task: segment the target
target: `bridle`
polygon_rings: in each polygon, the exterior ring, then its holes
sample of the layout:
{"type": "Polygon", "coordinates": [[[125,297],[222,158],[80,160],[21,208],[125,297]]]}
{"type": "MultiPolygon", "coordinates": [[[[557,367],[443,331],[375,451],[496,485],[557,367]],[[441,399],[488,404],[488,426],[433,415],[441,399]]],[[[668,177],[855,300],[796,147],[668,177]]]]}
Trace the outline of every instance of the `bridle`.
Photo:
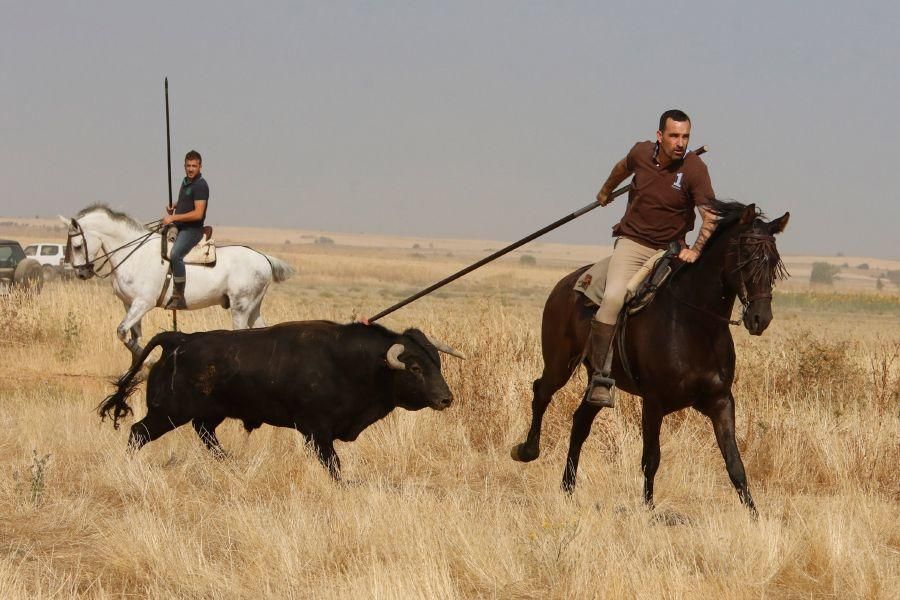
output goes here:
{"type": "Polygon", "coordinates": [[[737,246],[737,260],[733,271],[738,273],[738,287],[737,294],[742,306],[741,316],[738,322],[742,320],[752,302],[765,299],[771,300],[774,280],[787,277],[787,271],[776,249],[774,235],[752,231],[742,233],[731,241],[737,246]],[[763,286],[766,290],[750,295],[748,290],[747,283],[757,283],[767,279],[769,285],[763,286]],[[777,260],[773,267],[770,263],[773,258],[777,260]]]}
{"type": "MultiPolygon", "coordinates": [[[[123,264],[158,231],[158,227],[154,227],[159,221],[152,222],[146,225],[150,230],[147,234],[143,235],[112,250],[95,257],[95,260],[104,260],[98,267],[89,257],[87,240],[83,228],[77,220],[72,217],[71,222],[72,226],[69,230],[67,238],[66,255],[71,260],[74,250],[73,239],[80,237],[82,242],[81,247],[84,257],[84,264],[77,266],[73,265],[77,269],[83,268],[88,269],[91,274],[102,279],[110,276],[123,264]],[[101,269],[110,262],[110,257],[115,253],[131,246],[135,246],[120,262],[104,274],[99,273],[97,269],[101,269]]],[[[104,250],[101,242],[101,251],[104,250]]]]}
{"type": "MultiPolygon", "coordinates": [[[[772,283],[774,279],[784,279],[788,274],[776,248],[774,235],[752,231],[748,231],[740,234],[731,240],[731,244],[736,245],[737,257],[736,264],[732,272],[737,272],[738,280],[737,296],[742,306],[739,317],[733,320],[691,303],[679,297],[671,283],[667,288],[676,300],[680,303],[735,326],[741,325],[751,304],[757,300],[772,299],[772,283]],[[770,280],[766,291],[749,294],[747,283],[760,282],[763,278],[770,280]],[[770,267],[770,260],[773,256],[777,261],[774,267],[770,267]],[[744,247],[750,248],[744,257],[744,247]]],[[[678,270],[686,265],[682,264],[678,270]]],[[[674,278],[675,273],[670,277],[674,278]]]]}

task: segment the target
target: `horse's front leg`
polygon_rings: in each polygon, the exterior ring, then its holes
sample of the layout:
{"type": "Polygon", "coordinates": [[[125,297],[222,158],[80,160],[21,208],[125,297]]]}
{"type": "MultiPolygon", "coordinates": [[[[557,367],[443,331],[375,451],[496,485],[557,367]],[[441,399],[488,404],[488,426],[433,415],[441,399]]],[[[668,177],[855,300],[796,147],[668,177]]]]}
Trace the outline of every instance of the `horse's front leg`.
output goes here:
{"type": "Polygon", "coordinates": [[[741,501],[750,511],[752,517],[757,519],[758,513],[748,487],[745,470],[735,438],[735,402],[730,390],[726,396],[712,402],[708,409],[702,411],[709,417],[712,423],[718,445],[725,461],[727,471],[741,501]]]}
{"type": "Polygon", "coordinates": [[[132,345],[137,347],[140,351],[139,341],[142,335],[142,322],[139,320],[135,325],[130,328],[130,341],[132,345]]]}
{"type": "Polygon", "coordinates": [[[653,497],[655,476],[661,460],[660,443],[660,433],[663,416],[662,411],[658,403],[653,403],[644,398],[642,406],[642,426],[643,448],[641,465],[644,476],[644,490],[643,499],[648,508],[652,509],[654,505],[653,497]]]}
{"type": "Polygon", "coordinates": [[[570,436],[570,443],[562,483],[563,490],[568,493],[573,493],[577,477],[577,471],[583,444],[590,432],[594,419],[603,407],[588,403],[583,400],[573,415],[573,423],[570,436]]]}
{"type": "Polygon", "coordinates": [[[532,411],[532,421],[525,442],[515,445],[511,451],[511,455],[514,460],[522,462],[529,462],[537,459],[540,453],[540,440],[543,417],[555,393],[566,384],[571,377],[573,369],[565,360],[570,358],[561,353],[553,362],[546,364],[541,377],[532,383],[533,396],[531,405],[532,411]]]}
{"type": "Polygon", "coordinates": [[[135,358],[139,356],[143,349],[139,343],[141,332],[140,322],[144,315],[154,307],[140,299],[136,299],[128,309],[125,316],[117,328],[117,334],[119,338],[132,354],[135,358]],[[131,334],[130,338],[127,336],[131,334]]]}

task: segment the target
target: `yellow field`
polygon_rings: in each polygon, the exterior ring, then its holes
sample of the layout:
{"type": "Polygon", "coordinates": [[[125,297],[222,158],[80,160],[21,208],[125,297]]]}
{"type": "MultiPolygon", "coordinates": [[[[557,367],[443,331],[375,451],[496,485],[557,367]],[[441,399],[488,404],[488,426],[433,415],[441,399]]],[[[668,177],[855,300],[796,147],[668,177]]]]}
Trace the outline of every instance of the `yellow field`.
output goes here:
{"type": "MultiPolygon", "coordinates": [[[[639,403],[621,394],[618,409],[602,411],[584,448],[575,496],[568,498],[559,489],[572,414],[585,381],[581,373],[557,396],[545,419],[543,455],[527,466],[510,460],[509,447],[523,440],[530,416],[530,384],[540,373],[539,325],[542,303],[554,282],[582,260],[583,248],[556,246],[529,268],[510,258],[392,314],[383,323],[394,329],[416,326],[468,354],[467,362],[446,357],[444,372],[457,401],[448,411],[395,412],[350,443],[337,445],[347,483],[335,484],[293,431],[264,427],[248,436],[237,422],[223,423],[219,436],[230,457],[221,463],[209,456],[189,426],[151,443],[130,460],[124,455],[129,420],[119,432],[98,419],[93,409],[111,389],[107,381],[127,368],[130,356],[114,335],[123,310],[105,282],[52,282],[37,299],[0,298],[0,462],[0,598],[107,597],[196,598],[551,598],[772,597],[897,598],[900,584],[900,303],[896,295],[810,293],[795,281],[792,294],[776,296],[775,320],[761,339],[733,328],[738,350],[738,440],[761,519],[753,523],[731,487],[708,421],[688,410],[665,420],[654,514],[641,505],[639,403]]],[[[372,314],[470,262],[495,243],[381,243],[379,248],[321,244],[272,233],[280,245],[262,247],[294,264],[296,277],[271,289],[262,311],[269,323],[320,317],[347,322],[355,313],[372,314]]],[[[228,312],[213,308],[178,316],[182,330],[230,328],[228,312]]],[[[157,310],[144,321],[145,340],[170,325],[168,314],[157,310]]],[[[143,414],[143,393],[133,398],[138,418],[143,414]]]]}

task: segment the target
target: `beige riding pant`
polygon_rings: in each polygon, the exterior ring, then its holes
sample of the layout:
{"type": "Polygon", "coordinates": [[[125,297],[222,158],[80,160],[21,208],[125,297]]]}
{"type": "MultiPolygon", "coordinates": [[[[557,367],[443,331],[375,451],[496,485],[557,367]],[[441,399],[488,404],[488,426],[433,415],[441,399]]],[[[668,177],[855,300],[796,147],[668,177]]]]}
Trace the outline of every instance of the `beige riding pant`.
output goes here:
{"type": "Polygon", "coordinates": [[[624,237],[619,237],[616,241],[608,269],[606,283],[601,304],[594,317],[597,321],[610,325],[615,325],[619,314],[624,304],[627,289],[627,285],[636,272],[643,266],[645,262],[657,253],[657,249],[647,247],[624,237]]]}

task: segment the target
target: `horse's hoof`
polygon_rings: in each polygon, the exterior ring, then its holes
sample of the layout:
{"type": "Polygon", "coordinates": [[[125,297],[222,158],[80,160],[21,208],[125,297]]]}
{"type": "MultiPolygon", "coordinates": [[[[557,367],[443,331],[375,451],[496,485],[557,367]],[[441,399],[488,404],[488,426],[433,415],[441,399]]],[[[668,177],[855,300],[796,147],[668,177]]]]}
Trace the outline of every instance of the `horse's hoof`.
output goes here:
{"type": "Polygon", "coordinates": [[[539,455],[539,451],[529,451],[525,444],[519,444],[512,447],[510,452],[512,460],[519,462],[530,462],[536,460],[539,455]]]}

